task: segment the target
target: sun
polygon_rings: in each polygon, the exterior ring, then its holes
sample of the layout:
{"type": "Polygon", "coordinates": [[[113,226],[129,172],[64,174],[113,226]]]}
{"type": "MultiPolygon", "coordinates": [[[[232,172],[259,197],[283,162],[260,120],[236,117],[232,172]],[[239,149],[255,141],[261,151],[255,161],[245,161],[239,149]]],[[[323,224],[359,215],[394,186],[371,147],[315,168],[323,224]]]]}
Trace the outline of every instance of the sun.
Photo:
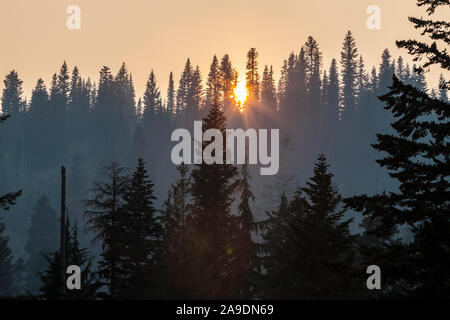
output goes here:
{"type": "Polygon", "coordinates": [[[247,90],[244,82],[239,82],[234,90],[234,94],[236,102],[238,102],[238,106],[241,112],[242,112],[244,108],[243,105],[245,101],[247,98],[247,90]]]}

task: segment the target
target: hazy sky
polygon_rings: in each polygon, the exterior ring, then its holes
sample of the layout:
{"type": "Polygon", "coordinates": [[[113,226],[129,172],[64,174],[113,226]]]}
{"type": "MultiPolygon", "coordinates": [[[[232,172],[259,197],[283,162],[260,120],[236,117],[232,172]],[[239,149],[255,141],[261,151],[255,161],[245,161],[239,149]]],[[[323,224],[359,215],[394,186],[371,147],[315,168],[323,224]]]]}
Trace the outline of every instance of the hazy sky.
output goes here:
{"type": "MultiPolygon", "coordinates": [[[[245,67],[246,53],[251,46],[259,50],[261,70],[265,64],[272,64],[277,78],[283,61],[293,49],[297,53],[310,34],[318,41],[324,60],[324,65],[327,69],[332,57],[338,58],[346,30],[352,30],[356,39],[358,49],[365,59],[367,69],[379,64],[382,50],[388,47],[396,58],[401,52],[406,57],[406,52],[396,49],[394,43],[395,39],[418,38],[418,33],[407,20],[408,15],[425,16],[423,8],[417,8],[414,0],[234,0],[223,1],[215,0],[70,0],[1,0],[0,7],[1,52],[0,61],[0,79],[14,67],[24,81],[25,94],[29,97],[37,79],[43,77],[48,88],[52,73],[57,72],[64,59],[68,61],[70,70],[77,64],[83,77],[89,76],[97,82],[98,72],[103,65],[108,65],[115,74],[124,60],[133,75],[137,93],[141,97],[150,70],[154,68],[164,96],[170,71],[174,72],[176,84],[188,56],[201,68],[203,79],[207,76],[209,65],[214,54],[220,57],[225,53],[229,53],[234,64],[242,76],[245,67]],[[367,7],[372,4],[381,7],[382,30],[370,30],[366,27],[367,7]],[[69,5],[78,5],[81,9],[81,30],[70,30],[65,26],[68,15],[65,11],[69,5]]],[[[436,82],[439,74],[436,70],[429,78],[436,82]]]]}

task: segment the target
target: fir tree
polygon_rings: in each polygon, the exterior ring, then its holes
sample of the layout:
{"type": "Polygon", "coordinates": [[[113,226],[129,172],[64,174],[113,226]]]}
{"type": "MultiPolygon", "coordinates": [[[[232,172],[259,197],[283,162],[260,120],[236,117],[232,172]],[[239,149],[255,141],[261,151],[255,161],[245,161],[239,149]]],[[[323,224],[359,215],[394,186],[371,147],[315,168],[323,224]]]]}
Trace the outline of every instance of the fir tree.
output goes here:
{"type": "Polygon", "coordinates": [[[94,197],[84,201],[87,230],[93,232],[95,241],[101,242],[102,249],[101,258],[98,263],[99,273],[99,284],[106,286],[108,290],[107,294],[102,295],[103,298],[112,299],[120,298],[124,280],[122,275],[123,271],[123,262],[122,255],[124,252],[124,246],[122,242],[123,227],[121,223],[122,208],[124,195],[127,185],[127,178],[124,174],[124,168],[120,167],[117,163],[113,163],[101,170],[100,177],[101,180],[95,182],[91,190],[94,197]]]}
{"type": "Polygon", "coordinates": [[[205,107],[209,107],[213,104],[217,104],[222,103],[222,97],[220,73],[220,68],[218,60],[215,54],[210,67],[210,69],[206,85],[206,92],[205,107]]]}
{"type": "Polygon", "coordinates": [[[260,80],[258,70],[258,61],[257,61],[259,54],[255,48],[251,48],[247,53],[246,76],[246,85],[248,97],[250,101],[258,102],[260,95],[260,80]]]}
{"type": "Polygon", "coordinates": [[[175,90],[174,85],[173,74],[174,73],[170,72],[169,79],[169,83],[167,91],[167,99],[166,106],[167,112],[171,115],[174,113],[175,109],[175,90]]]}
{"type": "Polygon", "coordinates": [[[341,68],[342,84],[342,106],[343,110],[354,108],[355,105],[356,89],[357,57],[357,50],[355,42],[352,33],[348,31],[344,40],[343,47],[341,53],[341,62],[342,70],[341,68]]]}
{"type": "Polygon", "coordinates": [[[4,85],[1,101],[2,112],[6,114],[17,114],[20,112],[25,112],[25,108],[26,104],[22,97],[23,93],[23,89],[22,87],[23,81],[19,77],[17,71],[13,70],[5,76],[4,85]]]}
{"type": "Polygon", "coordinates": [[[122,254],[123,267],[121,276],[125,278],[124,281],[123,296],[129,299],[158,298],[158,294],[157,287],[160,283],[158,277],[157,262],[157,258],[160,254],[163,235],[163,230],[161,222],[154,207],[154,202],[156,198],[154,196],[153,184],[150,180],[146,170],[144,161],[139,158],[137,167],[126,187],[123,198],[124,202],[121,210],[122,212],[120,220],[122,231],[120,236],[125,250],[122,254]]]}
{"type": "Polygon", "coordinates": [[[42,282],[40,289],[42,297],[48,300],[92,300],[96,298],[96,292],[98,288],[94,274],[91,269],[93,258],[86,248],[81,248],[78,239],[78,231],[76,223],[71,228],[69,219],[67,219],[66,226],[66,266],[75,265],[81,267],[81,289],[69,290],[62,290],[67,284],[61,282],[61,272],[60,249],[50,253],[42,255],[48,263],[44,273],[40,272],[40,278],[42,282]]]}
{"type": "Polygon", "coordinates": [[[151,119],[155,119],[155,115],[162,113],[162,104],[161,95],[159,90],[154,72],[152,70],[149,76],[144,94],[143,101],[143,116],[144,122],[149,126],[151,119]]]}
{"type": "Polygon", "coordinates": [[[58,222],[57,215],[53,208],[50,206],[49,199],[46,194],[43,194],[37,201],[33,209],[33,214],[31,217],[30,227],[28,231],[28,235],[29,237],[25,249],[28,256],[27,265],[28,270],[27,279],[27,290],[34,294],[38,292],[40,285],[40,281],[37,273],[45,268],[46,262],[42,255],[43,254],[51,252],[55,250],[58,243],[58,222]]]}
{"type": "Polygon", "coordinates": [[[5,225],[2,220],[2,217],[0,217],[0,297],[5,297],[11,295],[13,292],[13,257],[11,249],[9,247],[9,237],[5,233],[5,225]]]}
{"type": "Polygon", "coordinates": [[[261,103],[267,110],[272,112],[276,111],[277,107],[276,94],[276,90],[274,81],[273,76],[273,70],[271,65],[270,70],[266,64],[263,74],[261,85],[261,103]]]}

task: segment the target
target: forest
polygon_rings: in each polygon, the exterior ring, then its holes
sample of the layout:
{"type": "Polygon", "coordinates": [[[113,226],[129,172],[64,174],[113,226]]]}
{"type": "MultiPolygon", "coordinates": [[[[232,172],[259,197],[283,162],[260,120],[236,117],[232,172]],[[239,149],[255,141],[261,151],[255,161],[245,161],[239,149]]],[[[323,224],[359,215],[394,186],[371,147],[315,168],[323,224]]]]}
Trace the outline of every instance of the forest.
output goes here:
{"type": "Polygon", "coordinates": [[[326,70],[318,40],[308,36],[298,50],[287,54],[278,78],[270,65],[260,66],[256,48],[248,49],[245,77],[246,100],[237,94],[239,74],[229,55],[214,56],[206,73],[188,58],[176,84],[173,72],[161,79],[151,70],[142,98],[136,94],[132,75],[124,62],[116,72],[104,65],[97,79],[84,78],[80,70],[64,61],[48,85],[39,77],[29,99],[25,98],[19,73],[12,69],[4,78],[0,118],[0,297],[11,299],[85,299],[373,299],[450,298],[450,163],[449,82],[444,76],[450,69],[450,22],[433,20],[434,11],[450,7],[449,0],[417,0],[427,18],[408,18],[428,41],[399,39],[395,44],[414,59],[411,65],[404,56],[393,57],[388,49],[381,52],[379,65],[368,68],[358,50],[356,37],[350,30],[344,35],[341,50],[326,70]],[[280,129],[280,163],[277,175],[261,177],[259,164],[173,164],[171,134],[180,127],[192,131],[194,121],[202,121],[203,129],[218,128],[224,135],[227,128],[280,129]],[[65,265],[80,265],[82,272],[81,290],[66,290],[61,274],[60,226],[65,230],[65,265]],[[378,265],[383,273],[381,290],[367,289],[367,266],[378,265]],[[61,166],[67,170],[66,221],[59,219],[61,166]],[[427,83],[425,75],[431,66],[442,69],[439,83],[427,83]],[[161,92],[159,82],[168,81],[167,92],[161,92]]]}

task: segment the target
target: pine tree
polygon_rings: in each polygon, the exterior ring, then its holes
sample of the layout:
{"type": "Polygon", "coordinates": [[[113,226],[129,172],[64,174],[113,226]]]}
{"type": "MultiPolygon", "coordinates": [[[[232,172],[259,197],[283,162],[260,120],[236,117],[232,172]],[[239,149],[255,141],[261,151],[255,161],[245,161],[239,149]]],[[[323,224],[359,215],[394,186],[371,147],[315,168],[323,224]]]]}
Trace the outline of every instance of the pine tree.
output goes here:
{"type": "Polygon", "coordinates": [[[236,242],[238,243],[237,254],[241,255],[238,259],[242,265],[242,270],[248,270],[247,280],[242,287],[240,294],[241,297],[246,299],[253,298],[257,293],[256,287],[258,279],[258,275],[261,271],[259,263],[255,244],[252,240],[252,233],[259,231],[257,222],[251,208],[251,204],[255,199],[254,195],[251,189],[250,182],[251,177],[248,171],[248,165],[245,164],[241,166],[239,184],[238,188],[240,192],[240,201],[238,205],[238,211],[239,215],[237,219],[236,234],[236,242]]]}
{"type": "Polygon", "coordinates": [[[47,262],[47,267],[44,273],[39,272],[42,285],[40,289],[42,297],[48,300],[92,300],[96,298],[96,292],[98,288],[95,277],[91,269],[93,258],[86,248],[81,248],[78,239],[78,231],[76,223],[71,228],[69,219],[67,219],[66,226],[66,266],[75,265],[81,267],[81,289],[71,290],[66,289],[63,293],[62,288],[67,285],[61,282],[61,271],[60,252],[59,250],[46,254],[42,254],[47,262]]]}
{"type": "Polygon", "coordinates": [[[165,266],[167,269],[167,283],[172,291],[166,293],[171,297],[183,297],[183,293],[180,293],[176,285],[183,282],[184,274],[179,271],[184,270],[188,264],[187,248],[186,241],[188,235],[191,231],[189,221],[191,215],[192,205],[190,197],[191,185],[191,178],[189,175],[189,167],[185,164],[177,165],[178,178],[175,184],[171,185],[166,202],[164,204],[163,216],[165,236],[164,239],[164,250],[163,254],[165,266]]]}
{"type": "MultiPolygon", "coordinates": [[[[233,196],[237,186],[236,182],[237,170],[233,165],[225,164],[209,164],[204,163],[196,165],[192,173],[192,186],[191,193],[193,201],[193,212],[190,221],[190,233],[186,241],[188,261],[186,271],[191,277],[182,284],[193,297],[236,297],[244,272],[236,266],[240,266],[235,249],[236,245],[233,240],[234,220],[230,213],[233,196]]],[[[213,105],[208,115],[203,121],[203,131],[214,128],[220,130],[223,139],[225,139],[225,117],[219,105],[213,105]]],[[[224,163],[227,155],[225,147],[222,151],[224,163]]],[[[203,142],[202,150],[206,149],[208,142],[203,142]]]]}
{"type": "Polygon", "coordinates": [[[327,91],[327,96],[326,98],[328,106],[328,113],[331,113],[331,118],[337,120],[338,116],[338,111],[340,99],[339,98],[339,76],[337,68],[337,64],[335,59],[332,59],[330,66],[329,75],[329,81],[327,91]]]}
{"type": "Polygon", "coordinates": [[[6,114],[17,114],[20,112],[25,112],[26,103],[23,99],[23,90],[22,86],[23,82],[19,77],[17,71],[13,70],[6,75],[4,82],[4,89],[3,87],[1,102],[2,112],[6,114]]]}
{"type": "Polygon", "coordinates": [[[222,97],[220,73],[220,68],[218,60],[215,54],[210,67],[210,69],[206,85],[206,92],[205,107],[207,108],[214,104],[222,104],[222,97]]]}
{"type": "Polygon", "coordinates": [[[127,185],[127,178],[124,174],[124,168],[120,167],[117,163],[114,163],[102,169],[100,176],[100,180],[95,182],[91,190],[94,197],[84,201],[87,230],[93,232],[95,241],[101,242],[102,249],[101,258],[98,263],[99,275],[99,284],[107,287],[108,292],[102,295],[103,298],[112,299],[120,298],[124,280],[122,275],[123,269],[123,261],[122,256],[124,252],[124,246],[122,242],[123,227],[121,223],[122,208],[124,195],[127,185]]]}
{"type": "Polygon", "coordinates": [[[55,250],[58,243],[58,221],[56,212],[50,205],[48,196],[44,193],[37,201],[33,209],[33,214],[31,217],[30,227],[28,231],[28,235],[29,237],[25,249],[28,256],[27,265],[28,272],[27,275],[27,290],[34,294],[38,292],[40,285],[40,281],[37,273],[45,268],[46,262],[42,255],[43,254],[51,252],[55,250]]]}
{"type": "Polygon", "coordinates": [[[183,111],[188,109],[192,102],[192,79],[194,71],[189,58],[188,58],[186,62],[185,67],[182,74],[180,79],[178,88],[177,93],[176,113],[179,114],[183,111]]]}
{"type": "Polygon", "coordinates": [[[225,54],[222,59],[220,65],[220,85],[222,92],[224,109],[227,110],[234,105],[234,101],[233,97],[234,93],[235,86],[236,88],[238,75],[236,70],[233,67],[229,55],[225,54]]]}
{"type": "Polygon", "coordinates": [[[291,279],[290,285],[292,286],[290,292],[293,298],[308,299],[341,298],[350,292],[345,292],[348,280],[345,276],[346,272],[350,277],[352,256],[351,249],[351,239],[348,226],[352,220],[343,221],[345,212],[342,207],[342,199],[333,186],[332,181],[333,174],[328,171],[325,154],[320,154],[314,169],[314,176],[307,182],[306,186],[297,191],[296,195],[290,205],[290,231],[288,241],[292,241],[293,252],[288,261],[291,279]]]}
{"type": "Polygon", "coordinates": [[[351,109],[355,107],[356,87],[357,59],[357,50],[354,38],[350,30],[346,35],[341,53],[341,62],[342,70],[341,68],[342,84],[342,106],[344,113],[346,109],[351,109]]]}
{"type": "Polygon", "coordinates": [[[248,97],[249,101],[259,102],[260,94],[260,80],[258,72],[258,61],[257,61],[259,54],[255,48],[251,48],[247,53],[246,76],[246,85],[248,97]]]}
{"type": "Polygon", "coordinates": [[[167,99],[166,106],[167,112],[172,116],[175,110],[175,90],[174,85],[173,74],[174,73],[170,72],[169,79],[169,83],[167,91],[167,99]]]}
{"type": "Polygon", "coordinates": [[[264,68],[261,85],[261,103],[263,107],[267,110],[272,112],[276,111],[277,107],[276,94],[276,90],[274,81],[273,76],[273,69],[271,65],[270,70],[267,65],[264,68]]]}
{"type": "Polygon", "coordinates": [[[13,257],[11,249],[9,247],[9,237],[5,233],[5,225],[2,220],[2,217],[0,217],[0,297],[4,297],[9,296],[13,293],[13,257]]]}
{"type": "Polygon", "coordinates": [[[288,214],[289,204],[286,194],[282,193],[280,200],[280,204],[278,210],[273,212],[267,212],[269,218],[258,224],[263,231],[262,233],[263,243],[259,252],[262,263],[262,268],[266,271],[260,274],[260,281],[257,288],[259,298],[268,299],[284,299],[288,297],[288,291],[284,285],[290,281],[290,275],[288,272],[286,261],[286,253],[288,252],[287,241],[289,212],[288,214]]]}
{"type": "Polygon", "coordinates": [[[322,64],[322,54],[319,49],[317,41],[310,36],[304,46],[306,66],[305,72],[306,76],[307,89],[308,95],[308,99],[310,106],[310,112],[314,113],[317,120],[320,103],[320,96],[321,80],[320,80],[322,64]]]}
{"type": "Polygon", "coordinates": [[[395,71],[391,64],[392,63],[391,59],[391,55],[388,49],[385,49],[382,54],[382,58],[381,56],[382,61],[379,68],[378,76],[378,80],[379,90],[381,94],[384,94],[389,86],[391,85],[392,81],[392,77],[395,71]]]}
{"type": "Polygon", "coordinates": [[[155,120],[155,115],[161,114],[162,110],[162,104],[161,95],[157,83],[156,77],[152,69],[149,76],[144,94],[143,101],[143,118],[146,125],[151,125],[150,122],[155,120]]]}
{"type": "Polygon", "coordinates": [[[120,219],[121,226],[123,230],[120,236],[125,249],[122,255],[123,267],[121,276],[125,278],[124,281],[123,296],[129,299],[158,298],[158,286],[162,284],[158,281],[157,258],[161,252],[161,246],[163,235],[163,230],[161,222],[154,205],[155,200],[153,186],[145,168],[145,164],[143,160],[139,158],[137,167],[126,187],[123,198],[124,202],[120,219]]]}

